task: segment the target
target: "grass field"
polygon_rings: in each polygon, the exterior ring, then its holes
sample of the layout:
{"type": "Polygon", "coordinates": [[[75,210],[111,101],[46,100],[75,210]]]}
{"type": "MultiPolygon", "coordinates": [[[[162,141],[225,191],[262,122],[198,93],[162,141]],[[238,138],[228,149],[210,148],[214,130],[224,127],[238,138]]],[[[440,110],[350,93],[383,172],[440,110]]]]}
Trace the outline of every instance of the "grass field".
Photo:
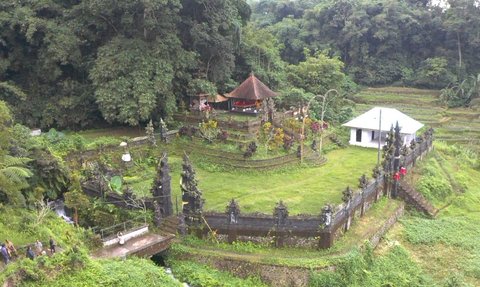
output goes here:
{"type": "MultiPolygon", "coordinates": [[[[296,164],[291,167],[269,171],[229,171],[221,170],[217,171],[207,168],[195,161],[195,157],[191,157],[199,182],[199,187],[203,192],[205,200],[205,210],[224,211],[226,204],[233,198],[238,200],[242,212],[262,212],[270,214],[278,201],[283,200],[289,208],[290,214],[310,213],[318,214],[325,203],[332,203],[337,204],[341,202],[342,192],[348,185],[355,190],[357,189],[358,179],[364,173],[369,177],[372,169],[376,163],[376,150],[357,147],[333,150],[327,154],[328,162],[321,166],[300,165],[296,164]]],[[[155,172],[153,165],[140,164],[129,172],[129,176],[125,178],[135,192],[142,194],[148,193],[152,185],[155,172]]],[[[180,200],[180,189],[179,185],[182,161],[180,157],[181,151],[176,150],[171,152],[169,156],[169,163],[171,168],[172,186],[173,194],[180,200]]],[[[133,151],[132,153],[134,161],[139,158],[133,151]]]]}
{"type": "Polygon", "coordinates": [[[480,112],[467,108],[459,108],[449,109],[440,103],[439,98],[439,91],[394,87],[387,87],[385,88],[367,88],[353,97],[356,104],[356,113],[360,114],[375,106],[379,106],[395,108],[421,122],[435,129],[435,139],[442,140],[452,143],[458,143],[468,147],[476,151],[480,151],[480,112]]]}

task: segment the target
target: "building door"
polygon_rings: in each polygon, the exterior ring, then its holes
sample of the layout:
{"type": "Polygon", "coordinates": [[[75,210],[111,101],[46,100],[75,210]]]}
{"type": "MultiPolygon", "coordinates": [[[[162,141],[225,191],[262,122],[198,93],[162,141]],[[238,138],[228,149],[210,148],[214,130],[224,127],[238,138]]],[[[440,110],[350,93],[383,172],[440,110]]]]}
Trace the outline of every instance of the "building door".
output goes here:
{"type": "Polygon", "coordinates": [[[356,142],[361,142],[362,140],[362,129],[357,129],[356,132],[356,142]]]}

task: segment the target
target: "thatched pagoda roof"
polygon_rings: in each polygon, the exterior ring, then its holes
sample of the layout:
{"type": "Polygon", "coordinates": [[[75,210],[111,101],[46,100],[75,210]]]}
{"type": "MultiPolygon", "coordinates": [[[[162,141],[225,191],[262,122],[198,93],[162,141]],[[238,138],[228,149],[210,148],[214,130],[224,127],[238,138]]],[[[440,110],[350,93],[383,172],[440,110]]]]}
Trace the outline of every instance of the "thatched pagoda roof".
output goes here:
{"type": "Polygon", "coordinates": [[[255,77],[253,72],[247,79],[231,92],[224,95],[229,98],[233,98],[251,100],[262,100],[271,97],[277,96],[277,94],[271,90],[263,83],[259,79],[255,77]]]}
{"type": "Polygon", "coordinates": [[[199,97],[205,97],[207,98],[207,102],[216,103],[218,103],[223,102],[228,100],[227,98],[219,94],[215,95],[210,95],[202,93],[197,95],[199,97]]]}

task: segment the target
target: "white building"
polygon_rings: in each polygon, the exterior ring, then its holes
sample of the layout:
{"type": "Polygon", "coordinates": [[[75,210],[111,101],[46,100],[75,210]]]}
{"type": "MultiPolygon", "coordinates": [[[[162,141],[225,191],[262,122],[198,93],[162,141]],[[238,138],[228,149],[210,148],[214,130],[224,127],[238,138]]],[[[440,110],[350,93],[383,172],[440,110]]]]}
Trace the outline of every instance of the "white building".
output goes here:
{"type": "Polygon", "coordinates": [[[400,128],[400,133],[403,140],[403,144],[408,145],[416,136],[416,132],[423,127],[423,124],[417,121],[395,109],[391,108],[376,107],[342,125],[351,128],[349,144],[365,147],[377,148],[379,139],[382,147],[385,144],[386,136],[393,125],[394,128],[398,120],[400,128]],[[380,110],[381,112],[381,121],[380,120],[380,110]],[[381,126],[379,130],[380,121],[381,126]]]}

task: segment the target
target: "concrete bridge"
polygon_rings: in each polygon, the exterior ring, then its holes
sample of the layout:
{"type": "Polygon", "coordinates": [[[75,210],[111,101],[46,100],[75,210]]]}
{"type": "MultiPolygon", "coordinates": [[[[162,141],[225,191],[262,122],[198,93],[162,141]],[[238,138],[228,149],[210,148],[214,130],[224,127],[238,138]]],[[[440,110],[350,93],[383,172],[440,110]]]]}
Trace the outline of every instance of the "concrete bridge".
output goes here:
{"type": "Polygon", "coordinates": [[[103,247],[92,254],[92,257],[97,258],[125,258],[129,256],[150,257],[156,254],[164,251],[169,248],[176,236],[174,234],[164,232],[160,234],[150,232],[147,225],[145,224],[134,226],[133,227],[131,222],[125,222],[95,232],[100,235],[103,243],[103,247]],[[120,244],[120,237],[124,243],[125,244],[120,244]]]}
{"type": "Polygon", "coordinates": [[[91,255],[95,258],[125,258],[129,256],[150,257],[156,254],[167,250],[175,237],[176,236],[171,234],[165,236],[157,234],[152,233],[149,233],[133,238],[127,241],[123,245],[117,244],[112,245],[102,248],[91,255]]]}

